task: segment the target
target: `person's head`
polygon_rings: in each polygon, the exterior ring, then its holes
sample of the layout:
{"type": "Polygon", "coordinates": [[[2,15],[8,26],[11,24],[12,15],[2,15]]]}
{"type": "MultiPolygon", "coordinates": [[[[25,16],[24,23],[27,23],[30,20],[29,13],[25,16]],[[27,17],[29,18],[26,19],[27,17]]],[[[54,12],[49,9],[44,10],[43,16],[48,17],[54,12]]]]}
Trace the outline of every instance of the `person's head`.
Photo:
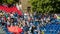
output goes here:
{"type": "Polygon", "coordinates": [[[44,15],[42,15],[41,17],[43,20],[44,16],[44,15]]]}
{"type": "Polygon", "coordinates": [[[14,18],[11,18],[10,21],[11,23],[14,22],[14,18]]]}
{"type": "Polygon", "coordinates": [[[8,17],[7,20],[10,21],[10,17],[8,17]]]}
{"type": "Polygon", "coordinates": [[[0,17],[4,16],[3,15],[3,13],[0,13],[0,17]]]}
{"type": "Polygon", "coordinates": [[[57,18],[57,14],[54,14],[53,18],[57,18]]]}
{"type": "Polygon", "coordinates": [[[25,26],[27,26],[27,23],[25,23],[25,26]]]}

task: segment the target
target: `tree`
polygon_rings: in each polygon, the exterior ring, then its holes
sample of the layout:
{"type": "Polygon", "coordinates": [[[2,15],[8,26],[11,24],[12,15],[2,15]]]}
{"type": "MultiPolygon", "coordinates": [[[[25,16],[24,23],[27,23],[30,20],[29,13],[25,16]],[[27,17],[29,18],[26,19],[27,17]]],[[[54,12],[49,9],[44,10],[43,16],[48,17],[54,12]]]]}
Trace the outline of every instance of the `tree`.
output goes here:
{"type": "Polygon", "coordinates": [[[14,0],[6,0],[8,4],[10,4],[14,2],[14,0]]]}
{"type": "Polygon", "coordinates": [[[19,2],[19,0],[0,0],[1,5],[2,4],[6,3],[7,4],[16,4],[14,3],[19,2]]]}
{"type": "Polygon", "coordinates": [[[0,0],[0,3],[2,3],[2,0],[0,0]]]}
{"type": "Polygon", "coordinates": [[[40,13],[38,12],[43,13],[49,12],[47,13],[54,13],[52,12],[56,13],[55,12],[59,13],[60,7],[60,0],[30,0],[32,6],[31,6],[33,11],[38,11],[36,12],[40,13]]]}

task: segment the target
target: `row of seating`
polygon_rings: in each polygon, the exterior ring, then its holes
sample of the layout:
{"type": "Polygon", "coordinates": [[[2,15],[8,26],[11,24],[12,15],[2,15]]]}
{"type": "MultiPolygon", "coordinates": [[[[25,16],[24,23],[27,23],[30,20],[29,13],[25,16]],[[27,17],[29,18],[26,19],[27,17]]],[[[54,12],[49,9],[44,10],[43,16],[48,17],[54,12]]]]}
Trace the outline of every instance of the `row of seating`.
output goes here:
{"type": "Polygon", "coordinates": [[[44,34],[58,34],[58,33],[60,30],[60,24],[53,23],[52,24],[48,24],[45,26],[40,28],[43,32],[44,30],[44,34]]]}

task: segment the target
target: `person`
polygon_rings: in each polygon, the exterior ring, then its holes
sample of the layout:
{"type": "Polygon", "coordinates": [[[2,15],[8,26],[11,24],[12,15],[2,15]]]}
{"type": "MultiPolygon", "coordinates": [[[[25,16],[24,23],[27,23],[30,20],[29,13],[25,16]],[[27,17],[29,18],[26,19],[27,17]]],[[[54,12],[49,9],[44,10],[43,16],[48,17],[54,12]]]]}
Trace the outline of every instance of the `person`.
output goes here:
{"type": "Polygon", "coordinates": [[[20,3],[16,3],[16,8],[17,6],[18,10],[22,10],[22,8],[21,1],[20,3]]]}
{"type": "Polygon", "coordinates": [[[24,28],[23,26],[24,32],[24,34],[28,34],[29,28],[26,22],[24,28]]]}
{"type": "Polygon", "coordinates": [[[37,28],[33,25],[31,29],[31,33],[34,34],[34,32],[36,29],[37,28]]]}
{"type": "Polygon", "coordinates": [[[53,23],[59,23],[59,20],[57,18],[57,14],[54,14],[52,19],[50,20],[52,24],[53,23]]]}
{"type": "Polygon", "coordinates": [[[43,14],[41,17],[41,24],[44,25],[45,25],[46,18],[45,18],[43,14]]]}

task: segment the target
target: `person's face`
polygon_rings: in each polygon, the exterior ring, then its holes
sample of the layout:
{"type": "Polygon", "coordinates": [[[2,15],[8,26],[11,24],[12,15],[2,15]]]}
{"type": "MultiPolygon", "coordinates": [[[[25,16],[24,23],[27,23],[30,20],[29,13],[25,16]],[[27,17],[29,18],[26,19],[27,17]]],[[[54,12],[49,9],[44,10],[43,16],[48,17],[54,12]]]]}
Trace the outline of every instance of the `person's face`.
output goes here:
{"type": "Polygon", "coordinates": [[[13,19],[9,20],[12,22],[13,22],[13,19]]]}
{"type": "Polygon", "coordinates": [[[54,18],[57,18],[56,14],[55,16],[54,14],[54,18]]]}

